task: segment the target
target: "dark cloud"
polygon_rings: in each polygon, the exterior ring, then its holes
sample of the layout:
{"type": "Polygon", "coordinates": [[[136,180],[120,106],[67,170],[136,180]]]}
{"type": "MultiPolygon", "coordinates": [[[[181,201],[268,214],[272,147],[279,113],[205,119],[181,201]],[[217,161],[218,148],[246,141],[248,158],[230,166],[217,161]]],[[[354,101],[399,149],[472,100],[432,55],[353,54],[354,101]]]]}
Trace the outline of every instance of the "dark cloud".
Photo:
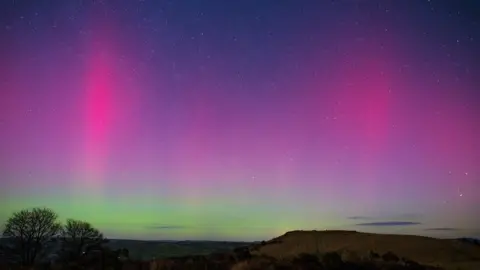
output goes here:
{"type": "Polygon", "coordinates": [[[422,223],[418,222],[402,221],[401,221],[387,221],[383,222],[376,222],[364,223],[354,224],[357,226],[405,226],[418,225],[422,223]]]}
{"type": "Polygon", "coordinates": [[[361,216],[363,215],[355,216],[348,216],[347,219],[354,220],[417,220],[422,218],[424,216],[421,214],[412,213],[394,214],[384,214],[386,213],[376,216],[361,216]]]}
{"type": "Polygon", "coordinates": [[[428,228],[424,230],[429,231],[455,231],[460,230],[456,228],[444,227],[439,227],[437,228],[428,228]]]}
{"type": "Polygon", "coordinates": [[[187,228],[186,226],[174,225],[150,225],[152,226],[148,226],[145,228],[149,229],[166,230],[183,229],[187,228]]]}
{"type": "Polygon", "coordinates": [[[363,216],[351,216],[347,217],[347,219],[356,220],[370,220],[374,219],[373,217],[363,216]]]}

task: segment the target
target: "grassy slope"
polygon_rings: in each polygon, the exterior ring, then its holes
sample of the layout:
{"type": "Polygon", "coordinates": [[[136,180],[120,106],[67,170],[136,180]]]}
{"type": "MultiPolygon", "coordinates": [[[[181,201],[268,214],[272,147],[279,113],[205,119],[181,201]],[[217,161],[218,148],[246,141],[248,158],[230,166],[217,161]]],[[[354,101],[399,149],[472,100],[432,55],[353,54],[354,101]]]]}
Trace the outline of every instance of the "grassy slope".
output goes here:
{"type": "Polygon", "coordinates": [[[348,231],[294,231],[268,241],[266,245],[259,247],[256,253],[271,256],[278,258],[292,256],[302,253],[321,253],[329,251],[335,251],[348,250],[353,251],[361,256],[365,256],[371,251],[381,254],[391,251],[400,257],[404,257],[423,264],[430,265],[438,265],[450,269],[456,269],[461,266],[464,269],[480,270],[480,248],[476,245],[456,240],[442,239],[438,239],[426,237],[405,235],[390,235],[363,233],[348,231]]]}

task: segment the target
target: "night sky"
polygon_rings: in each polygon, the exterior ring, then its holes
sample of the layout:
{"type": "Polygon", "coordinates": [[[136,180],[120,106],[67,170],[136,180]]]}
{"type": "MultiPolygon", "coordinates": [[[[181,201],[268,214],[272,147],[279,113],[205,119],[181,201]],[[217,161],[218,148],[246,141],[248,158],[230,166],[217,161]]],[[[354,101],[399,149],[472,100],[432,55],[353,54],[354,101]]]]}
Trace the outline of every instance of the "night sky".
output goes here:
{"type": "Polygon", "coordinates": [[[0,2],[0,218],[2,224],[13,211],[31,207],[50,207],[63,219],[72,218],[88,221],[112,238],[154,239],[263,240],[297,229],[344,229],[373,232],[404,233],[443,237],[480,236],[480,3],[475,0],[468,1],[268,0],[173,0],[167,1],[103,0],[5,0],[0,2]]]}

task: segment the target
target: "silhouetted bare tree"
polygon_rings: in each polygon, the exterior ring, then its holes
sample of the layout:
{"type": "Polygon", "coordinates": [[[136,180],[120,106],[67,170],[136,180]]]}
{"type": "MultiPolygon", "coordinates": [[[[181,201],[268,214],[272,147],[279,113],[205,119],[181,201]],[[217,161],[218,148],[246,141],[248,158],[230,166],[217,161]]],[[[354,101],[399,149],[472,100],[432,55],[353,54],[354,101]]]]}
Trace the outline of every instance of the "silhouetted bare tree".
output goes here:
{"type": "Polygon", "coordinates": [[[68,219],[66,224],[63,228],[61,233],[62,247],[68,254],[69,259],[77,259],[83,252],[87,252],[93,248],[100,246],[102,244],[107,242],[107,240],[100,231],[93,227],[90,223],[82,221],[72,219],[68,219]]]}
{"type": "Polygon", "coordinates": [[[7,238],[8,252],[12,253],[10,257],[16,257],[24,265],[32,265],[35,261],[42,250],[61,230],[61,224],[57,220],[57,214],[48,208],[34,208],[29,210],[22,210],[13,214],[7,221],[2,236],[7,238]]]}

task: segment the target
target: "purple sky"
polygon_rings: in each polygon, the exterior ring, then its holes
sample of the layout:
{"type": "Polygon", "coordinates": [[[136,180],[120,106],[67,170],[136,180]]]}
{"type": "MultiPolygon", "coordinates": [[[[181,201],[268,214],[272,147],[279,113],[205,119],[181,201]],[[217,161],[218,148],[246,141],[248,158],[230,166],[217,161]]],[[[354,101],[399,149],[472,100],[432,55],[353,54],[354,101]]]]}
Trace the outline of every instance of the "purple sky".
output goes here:
{"type": "Polygon", "coordinates": [[[293,229],[350,229],[364,231],[409,233],[447,237],[480,236],[479,198],[480,186],[480,54],[479,4],[474,1],[271,1],[197,1],[39,1],[17,0],[0,3],[0,204],[0,221],[4,221],[12,212],[26,207],[45,206],[56,210],[62,219],[70,217],[90,221],[111,237],[155,239],[265,239],[293,229]]]}

